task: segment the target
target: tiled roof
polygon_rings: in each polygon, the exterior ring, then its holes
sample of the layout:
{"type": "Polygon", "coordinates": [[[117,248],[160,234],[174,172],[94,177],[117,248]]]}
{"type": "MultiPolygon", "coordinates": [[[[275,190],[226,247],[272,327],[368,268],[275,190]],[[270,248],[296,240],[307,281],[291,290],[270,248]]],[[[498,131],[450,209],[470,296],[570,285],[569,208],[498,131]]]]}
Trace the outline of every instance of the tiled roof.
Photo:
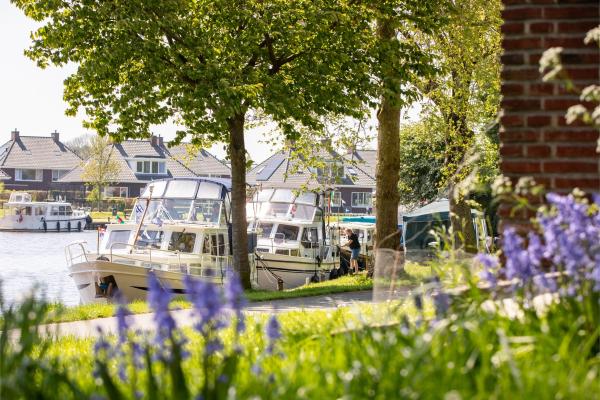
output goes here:
{"type": "Polygon", "coordinates": [[[206,150],[202,149],[197,149],[189,144],[179,144],[168,149],[172,157],[199,176],[210,176],[231,177],[231,171],[228,166],[206,150]]]}
{"type": "Polygon", "coordinates": [[[81,161],[79,157],[60,141],[56,141],[51,137],[25,136],[20,136],[15,140],[10,140],[0,147],[0,167],[9,168],[25,168],[48,169],[71,169],[77,166],[81,161]]]}
{"type": "MultiPolygon", "coordinates": [[[[119,176],[113,181],[124,183],[144,183],[156,179],[168,177],[192,177],[200,175],[223,176],[230,176],[230,170],[207,151],[202,150],[200,155],[194,158],[190,158],[190,163],[186,166],[184,157],[186,150],[182,145],[170,149],[164,145],[153,145],[149,140],[128,140],[113,145],[112,157],[116,158],[121,165],[119,176]],[[164,160],[166,164],[167,175],[138,174],[128,166],[127,160],[135,158],[164,160]]],[[[60,182],[82,182],[83,166],[79,166],[60,179],[60,182]]]]}
{"type": "MultiPolygon", "coordinates": [[[[323,187],[323,182],[317,181],[307,167],[301,166],[294,168],[299,162],[292,157],[289,150],[282,150],[272,155],[266,160],[259,164],[247,173],[246,179],[248,184],[255,185],[260,185],[264,187],[275,187],[298,188],[304,185],[309,188],[323,187]],[[270,165],[277,166],[272,173],[268,172],[270,176],[260,176],[261,172],[269,168],[270,165]],[[278,166],[278,159],[284,157],[283,161],[278,166]]],[[[370,153],[376,154],[376,151],[365,150],[355,151],[354,164],[346,163],[344,170],[344,174],[333,186],[375,187],[375,179],[374,174],[375,166],[370,166],[375,157],[370,153]],[[352,166],[352,171],[347,168],[352,166]],[[361,157],[360,161],[357,156],[361,157]]],[[[347,155],[342,157],[338,154],[319,148],[315,156],[323,160],[333,160],[352,159],[351,155],[347,155]]]]}

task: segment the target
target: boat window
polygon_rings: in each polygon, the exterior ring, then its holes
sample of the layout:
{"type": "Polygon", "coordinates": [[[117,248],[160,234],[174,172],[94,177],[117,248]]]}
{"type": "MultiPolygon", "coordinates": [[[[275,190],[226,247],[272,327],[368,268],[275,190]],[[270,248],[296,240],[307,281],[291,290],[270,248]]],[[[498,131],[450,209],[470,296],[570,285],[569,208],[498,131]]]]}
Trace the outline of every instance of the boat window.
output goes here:
{"type": "Polygon", "coordinates": [[[315,210],[315,207],[309,205],[305,205],[295,204],[292,207],[292,217],[296,219],[313,221],[313,218],[315,210]]]}
{"type": "Polygon", "coordinates": [[[34,208],[35,212],[35,215],[38,216],[45,215],[45,208],[43,207],[36,207],[34,208]]]}
{"type": "Polygon", "coordinates": [[[282,234],[285,240],[289,240],[293,241],[298,240],[299,231],[299,227],[297,226],[290,225],[280,224],[277,229],[276,235],[277,234],[282,234]]]}
{"type": "Polygon", "coordinates": [[[211,243],[212,245],[210,254],[216,256],[221,256],[225,255],[225,238],[223,234],[215,234],[211,235],[211,243]]]}
{"type": "Polygon", "coordinates": [[[218,200],[195,200],[193,205],[193,209],[190,221],[208,222],[218,224],[222,213],[222,201],[218,200]]]}
{"type": "Polygon", "coordinates": [[[59,207],[57,206],[52,206],[51,211],[51,215],[54,216],[58,216],[59,214],[59,207]]]}
{"type": "Polygon", "coordinates": [[[279,202],[292,203],[294,199],[294,195],[290,189],[276,189],[271,201],[275,202],[279,202]]]}
{"type": "Polygon", "coordinates": [[[314,205],[315,205],[316,199],[316,194],[311,192],[310,192],[299,194],[295,202],[299,204],[314,205]]]}
{"type": "Polygon", "coordinates": [[[174,181],[169,181],[167,189],[165,193],[165,197],[172,198],[195,198],[197,184],[195,181],[185,180],[172,180],[174,181]]]}
{"type": "Polygon", "coordinates": [[[131,231],[129,230],[115,230],[110,232],[109,236],[106,242],[105,249],[110,250],[112,245],[112,250],[122,249],[126,248],[129,238],[131,231]]]}
{"type": "Polygon", "coordinates": [[[32,208],[30,207],[25,207],[23,211],[23,215],[32,215],[32,208]]]}
{"type": "Polygon", "coordinates": [[[163,203],[163,210],[167,213],[169,218],[175,220],[187,220],[190,214],[191,200],[175,199],[165,199],[163,203]]]}
{"type": "Polygon", "coordinates": [[[271,223],[262,223],[262,222],[258,224],[257,229],[258,229],[260,233],[260,237],[265,238],[269,238],[271,234],[273,228],[273,224],[271,223]]]}
{"type": "Polygon", "coordinates": [[[272,189],[267,189],[259,191],[256,196],[256,201],[261,202],[266,202],[270,201],[271,197],[273,194],[274,190],[272,189]]]}
{"type": "Polygon", "coordinates": [[[209,182],[200,182],[199,190],[195,198],[204,199],[221,199],[222,186],[215,183],[209,182]]]}
{"type": "Polygon", "coordinates": [[[143,192],[140,197],[144,198],[148,198],[150,194],[150,187],[152,187],[152,197],[154,198],[163,196],[167,183],[167,181],[157,181],[147,185],[144,189],[143,192]]]}
{"type": "Polygon", "coordinates": [[[303,229],[302,236],[302,242],[307,244],[310,243],[317,243],[319,242],[318,233],[318,228],[314,227],[308,228],[309,227],[303,229]]]}
{"type": "Polygon", "coordinates": [[[65,207],[66,211],[66,215],[71,216],[73,213],[72,208],[71,206],[67,206],[65,207]]]}
{"type": "Polygon", "coordinates": [[[290,204],[282,203],[263,203],[261,210],[261,216],[272,217],[286,217],[290,206],[290,204]]]}
{"type": "Polygon", "coordinates": [[[144,230],[139,234],[138,238],[135,243],[136,246],[147,247],[158,249],[161,247],[161,243],[163,235],[163,231],[148,230],[144,230]]]}
{"type": "Polygon", "coordinates": [[[173,232],[170,240],[168,249],[172,251],[178,251],[186,253],[191,253],[193,250],[196,237],[196,233],[173,232]]]}

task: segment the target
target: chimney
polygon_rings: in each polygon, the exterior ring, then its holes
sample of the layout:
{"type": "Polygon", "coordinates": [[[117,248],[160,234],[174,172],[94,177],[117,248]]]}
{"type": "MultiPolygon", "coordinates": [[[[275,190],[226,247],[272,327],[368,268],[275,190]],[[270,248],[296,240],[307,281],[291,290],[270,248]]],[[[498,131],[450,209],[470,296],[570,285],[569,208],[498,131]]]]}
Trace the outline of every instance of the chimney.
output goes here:
{"type": "Polygon", "coordinates": [[[159,147],[164,147],[164,143],[163,139],[159,134],[158,139],[158,143],[159,147]]]}
{"type": "Polygon", "coordinates": [[[20,136],[19,137],[19,132],[15,127],[15,130],[11,132],[11,140],[14,141],[18,140],[20,136]]]}
{"type": "Polygon", "coordinates": [[[151,145],[154,146],[158,146],[159,144],[159,137],[158,137],[155,135],[151,135],[150,140],[151,145]]]}
{"type": "Polygon", "coordinates": [[[59,133],[56,129],[55,131],[51,133],[51,136],[52,138],[55,142],[59,142],[59,133]]]}

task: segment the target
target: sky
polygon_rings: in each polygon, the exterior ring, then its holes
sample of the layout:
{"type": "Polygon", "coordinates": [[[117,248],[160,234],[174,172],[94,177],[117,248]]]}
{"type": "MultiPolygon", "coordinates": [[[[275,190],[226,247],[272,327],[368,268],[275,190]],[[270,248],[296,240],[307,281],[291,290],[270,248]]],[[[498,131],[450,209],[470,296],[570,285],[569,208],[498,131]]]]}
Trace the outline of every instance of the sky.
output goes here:
{"type": "MultiPolygon", "coordinates": [[[[8,0],[0,0],[0,145],[10,139],[10,132],[16,129],[24,136],[47,136],[56,129],[59,133],[62,141],[67,141],[86,133],[94,133],[82,127],[84,116],[80,113],[77,117],[69,117],[65,115],[66,104],[63,100],[63,80],[75,70],[73,66],[64,68],[50,67],[42,70],[22,52],[30,45],[30,33],[36,29],[36,23],[29,19],[8,0]]],[[[273,131],[273,125],[269,126],[262,126],[248,130],[246,137],[246,147],[251,158],[256,162],[260,162],[269,157],[276,149],[267,140],[267,133],[273,131]]],[[[152,131],[168,140],[174,138],[174,127],[167,125],[157,127],[152,131]]],[[[222,144],[217,144],[208,150],[223,159],[225,155],[222,144]]]]}

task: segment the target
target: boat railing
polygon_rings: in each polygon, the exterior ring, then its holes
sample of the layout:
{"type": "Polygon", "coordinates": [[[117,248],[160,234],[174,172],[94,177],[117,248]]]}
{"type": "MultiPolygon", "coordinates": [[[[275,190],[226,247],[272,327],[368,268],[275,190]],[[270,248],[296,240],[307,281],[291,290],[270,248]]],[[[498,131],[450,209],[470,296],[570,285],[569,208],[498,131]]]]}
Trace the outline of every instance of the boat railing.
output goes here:
{"type": "Polygon", "coordinates": [[[76,263],[84,262],[88,261],[87,253],[84,246],[88,242],[84,241],[78,241],[68,244],[65,248],[65,255],[67,263],[69,267],[76,263]]]}
{"type": "Polygon", "coordinates": [[[113,242],[110,247],[110,261],[119,260],[123,260],[136,263],[139,262],[144,266],[154,269],[160,269],[170,271],[202,276],[207,276],[224,277],[226,270],[232,266],[232,255],[217,255],[201,253],[183,253],[179,251],[167,250],[128,244],[129,243],[113,242]],[[113,253],[113,246],[119,245],[119,253],[113,253]]]}

